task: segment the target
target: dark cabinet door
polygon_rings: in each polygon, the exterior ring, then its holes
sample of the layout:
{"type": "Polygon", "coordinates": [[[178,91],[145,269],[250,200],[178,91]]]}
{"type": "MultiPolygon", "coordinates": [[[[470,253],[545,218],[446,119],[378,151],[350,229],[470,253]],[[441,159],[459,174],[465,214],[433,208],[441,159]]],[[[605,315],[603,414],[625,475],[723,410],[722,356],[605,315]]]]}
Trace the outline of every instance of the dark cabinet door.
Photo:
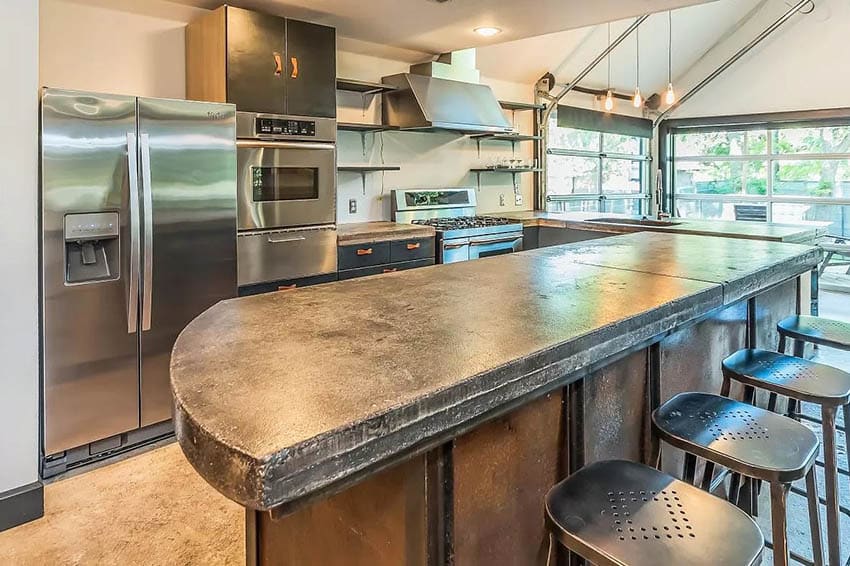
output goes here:
{"type": "Polygon", "coordinates": [[[238,111],[243,111],[285,114],[286,62],[286,19],[232,7],[227,7],[227,101],[236,105],[238,111]]]}
{"type": "Polygon", "coordinates": [[[336,33],[334,28],[290,19],[287,23],[286,95],[287,97],[286,114],[297,116],[336,117],[336,33]]]}

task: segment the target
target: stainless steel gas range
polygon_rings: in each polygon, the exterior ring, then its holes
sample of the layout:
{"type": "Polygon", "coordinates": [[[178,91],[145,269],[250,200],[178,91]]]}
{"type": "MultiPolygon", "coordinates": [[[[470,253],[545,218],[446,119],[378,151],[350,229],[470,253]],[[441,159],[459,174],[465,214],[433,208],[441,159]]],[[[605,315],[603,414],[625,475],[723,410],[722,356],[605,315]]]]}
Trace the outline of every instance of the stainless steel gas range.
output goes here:
{"type": "Polygon", "coordinates": [[[392,217],[395,222],[429,225],[436,229],[437,263],[451,263],[521,251],[523,247],[523,227],[519,221],[497,217],[476,215],[476,199],[475,190],[471,188],[447,188],[443,189],[416,189],[394,190],[392,194],[392,217]]]}

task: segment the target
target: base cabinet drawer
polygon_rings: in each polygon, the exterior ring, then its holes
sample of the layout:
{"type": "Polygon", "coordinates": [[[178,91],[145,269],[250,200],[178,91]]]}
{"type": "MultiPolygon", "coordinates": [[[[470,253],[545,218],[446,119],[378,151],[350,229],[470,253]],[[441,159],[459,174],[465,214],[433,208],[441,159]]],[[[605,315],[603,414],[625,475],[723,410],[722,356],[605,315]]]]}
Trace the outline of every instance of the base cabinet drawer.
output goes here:
{"type": "Polygon", "coordinates": [[[391,242],[390,249],[390,261],[394,263],[408,261],[431,258],[435,257],[435,238],[421,238],[395,241],[391,242]]]}
{"type": "Polygon", "coordinates": [[[338,270],[344,270],[355,269],[386,264],[391,263],[390,254],[390,242],[370,242],[372,243],[357,245],[346,245],[338,247],[338,270]]]}
{"type": "Polygon", "coordinates": [[[362,268],[339,271],[339,280],[344,280],[368,276],[405,270],[434,265],[435,261],[434,258],[426,258],[426,259],[373,266],[362,268]]]}

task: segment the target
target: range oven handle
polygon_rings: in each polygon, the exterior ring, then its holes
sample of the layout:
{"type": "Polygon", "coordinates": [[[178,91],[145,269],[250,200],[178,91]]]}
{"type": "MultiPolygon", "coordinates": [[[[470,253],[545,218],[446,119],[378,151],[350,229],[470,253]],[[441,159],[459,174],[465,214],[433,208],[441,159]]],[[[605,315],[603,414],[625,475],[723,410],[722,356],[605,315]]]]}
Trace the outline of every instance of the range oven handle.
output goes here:
{"type": "Polygon", "coordinates": [[[470,244],[465,242],[463,243],[449,244],[445,244],[444,243],[443,248],[447,250],[454,249],[458,249],[466,246],[470,244]]]}
{"type": "Polygon", "coordinates": [[[496,239],[489,240],[475,241],[470,241],[469,246],[483,246],[492,244],[505,243],[511,243],[521,239],[521,236],[512,236],[512,237],[496,239]]]}
{"type": "Polygon", "coordinates": [[[129,335],[136,333],[138,324],[138,304],[140,240],[139,196],[138,177],[138,153],[136,132],[127,132],[127,146],[129,193],[130,230],[130,252],[127,329],[129,335]]]}
{"type": "Polygon", "coordinates": [[[153,260],[153,218],[151,172],[149,134],[143,132],[140,136],[142,183],[142,195],[144,226],[144,254],[142,262],[143,271],[142,282],[142,330],[146,331],[151,329],[152,307],[152,282],[153,260]]]}
{"type": "Polygon", "coordinates": [[[285,149],[329,150],[333,150],[336,148],[335,144],[330,143],[314,142],[278,141],[273,140],[253,139],[238,139],[236,145],[240,148],[262,148],[285,149]]]}

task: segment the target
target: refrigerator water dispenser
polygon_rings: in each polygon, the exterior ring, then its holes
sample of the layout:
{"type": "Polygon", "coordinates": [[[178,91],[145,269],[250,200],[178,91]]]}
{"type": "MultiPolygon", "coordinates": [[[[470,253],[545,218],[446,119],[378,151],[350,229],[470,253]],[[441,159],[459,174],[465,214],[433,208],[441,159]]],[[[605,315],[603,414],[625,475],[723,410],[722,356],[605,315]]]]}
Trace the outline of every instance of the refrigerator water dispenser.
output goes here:
{"type": "Polygon", "coordinates": [[[69,214],[64,217],[65,264],[65,284],[78,284],[119,279],[119,218],[117,212],[88,213],[69,214]]]}

